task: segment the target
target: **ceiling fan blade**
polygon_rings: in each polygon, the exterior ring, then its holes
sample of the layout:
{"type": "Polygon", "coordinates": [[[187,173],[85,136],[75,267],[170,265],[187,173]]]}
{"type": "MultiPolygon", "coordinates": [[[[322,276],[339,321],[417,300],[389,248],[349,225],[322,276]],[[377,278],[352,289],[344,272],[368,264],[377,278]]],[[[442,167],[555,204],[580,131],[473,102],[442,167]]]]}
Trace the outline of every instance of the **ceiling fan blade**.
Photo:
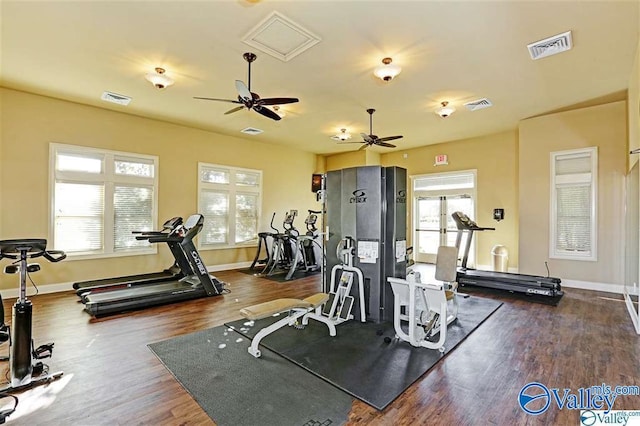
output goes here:
{"type": "Polygon", "coordinates": [[[217,101],[233,103],[239,104],[240,102],[236,100],[222,99],[217,98],[201,97],[194,97],[194,99],[207,100],[217,101]]]}
{"type": "Polygon", "coordinates": [[[379,140],[375,142],[375,144],[384,147],[393,148],[397,147],[395,145],[384,142],[382,142],[379,140]]]}
{"type": "Polygon", "coordinates": [[[262,106],[258,105],[259,106],[254,106],[253,109],[260,114],[277,121],[281,119],[281,118],[278,114],[271,110],[267,108],[263,108],[262,106]]]}
{"type": "Polygon", "coordinates": [[[239,96],[247,102],[253,101],[253,99],[254,99],[252,94],[245,84],[245,83],[239,80],[236,80],[235,83],[236,89],[238,93],[239,96]]]}
{"type": "Polygon", "coordinates": [[[356,143],[360,144],[364,142],[361,141],[343,141],[336,143],[340,145],[343,144],[352,144],[356,143]]]}
{"type": "Polygon", "coordinates": [[[260,104],[263,105],[277,105],[294,103],[299,102],[299,98],[262,98],[264,99],[260,99],[260,104]]]}
{"type": "Polygon", "coordinates": [[[226,115],[233,113],[234,113],[243,109],[244,109],[244,106],[239,106],[234,108],[230,110],[229,110],[224,113],[226,115]]]}
{"type": "Polygon", "coordinates": [[[377,141],[382,142],[389,141],[402,138],[404,137],[400,135],[397,136],[392,136],[380,138],[377,139],[377,141]]]}
{"type": "Polygon", "coordinates": [[[369,135],[362,133],[360,133],[361,137],[363,138],[365,142],[369,143],[373,143],[374,139],[369,135]]]}
{"type": "Polygon", "coordinates": [[[364,143],[358,150],[358,151],[366,149],[370,144],[368,143],[364,143]]]}

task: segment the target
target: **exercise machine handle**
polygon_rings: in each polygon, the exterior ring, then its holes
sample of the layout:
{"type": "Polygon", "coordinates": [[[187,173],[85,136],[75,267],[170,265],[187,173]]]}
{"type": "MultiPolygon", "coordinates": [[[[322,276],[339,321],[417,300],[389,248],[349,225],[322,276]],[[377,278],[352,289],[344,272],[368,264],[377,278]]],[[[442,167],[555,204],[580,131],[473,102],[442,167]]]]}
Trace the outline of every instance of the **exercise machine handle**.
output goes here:
{"type": "Polygon", "coordinates": [[[48,250],[43,253],[43,255],[48,261],[53,262],[58,262],[64,260],[67,256],[65,252],[60,250],[48,250]]]}

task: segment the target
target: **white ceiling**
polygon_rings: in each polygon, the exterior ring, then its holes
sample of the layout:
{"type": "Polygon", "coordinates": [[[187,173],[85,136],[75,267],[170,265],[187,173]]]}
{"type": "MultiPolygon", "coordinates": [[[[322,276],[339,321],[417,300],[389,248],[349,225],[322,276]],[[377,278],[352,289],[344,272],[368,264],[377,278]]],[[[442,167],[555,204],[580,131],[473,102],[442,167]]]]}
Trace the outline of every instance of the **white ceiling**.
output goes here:
{"type": "MultiPolygon", "coordinates": [[[[519,120],[600,98],[624,99],[638,42],[639,14],[637,1],[464,1],[275,1],[267,0],[169,1],[0,1],[1,31],[0,82],[2,86],[269,143],[281,144],[321,154],[349,151],[359,148],[358,144],[339,145],[329,138],[345,126],[359,141],[358,133],[370,130],[367,108],[375,108],[372,131],[381,137],[402,134],[397,150],[515,129],[519,120]],[[244,43],[242,38],[275,10],[321,38],[318,44],[285,62],[244,43]],[[283,106],[288,115],[278,123],[247,109],[230,115],[222,114],[235,105],[192,99],[196,96],[236,99],[235,79],[247,81],[247,65],[241,54],[250,51],[259,55],[252,67],[252,90],[262,97],[299,97],[300,103],[283,106]],[[569,52],[532,61],[526,44],[571,30],[575,47],[569,52]],[[401,74],[389,83],[382,82],[371,73],[386,55],[403,68],[401,74]],[[164,90],[156,90],[143,76],[159,65],[165,68],[176,84],[164,90]],[[103,90],[133,97],[132,103],[125,107],[100,100],[103,90]],[[485,97],[495,106],[470,113],[462,103],[485,97]],[[458,109],[450,118],[442,119],[433,112],[445,100],[458,109]],[[248,126],[264,130],[259,136],[246,136],[238,132],[248,126]]],[[[392,149],[375,147],[377,152],[388,152],[392,149]]]]}

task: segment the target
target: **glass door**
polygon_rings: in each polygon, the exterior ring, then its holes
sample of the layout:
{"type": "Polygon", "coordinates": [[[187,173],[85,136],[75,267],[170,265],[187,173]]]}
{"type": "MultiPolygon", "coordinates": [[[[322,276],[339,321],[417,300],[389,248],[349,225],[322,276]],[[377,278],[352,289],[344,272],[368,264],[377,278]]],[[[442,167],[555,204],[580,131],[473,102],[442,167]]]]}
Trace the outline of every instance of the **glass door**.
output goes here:
{"type": "Polygon", "coordinates": [[[444,195],[428,197],[415,197],[415,231],[417,246],[415,257],[415,262],[435,263],[437,250],[440,245],[455,246],[457,231],[456,225],[451,214],[456,211],[461,211],[473,217],[473,198],[468,194],[460,194],[458,195],[444,195]]]}
{"type": "Polygon", "coordinates": [[[442,241],[442,202],[441,197],[416,197],[414,206],[416,206],[415,215],[415,231],[417,246],[417,250],[415,253],[415,262],[435,263],[437,250],[442,241]]]}

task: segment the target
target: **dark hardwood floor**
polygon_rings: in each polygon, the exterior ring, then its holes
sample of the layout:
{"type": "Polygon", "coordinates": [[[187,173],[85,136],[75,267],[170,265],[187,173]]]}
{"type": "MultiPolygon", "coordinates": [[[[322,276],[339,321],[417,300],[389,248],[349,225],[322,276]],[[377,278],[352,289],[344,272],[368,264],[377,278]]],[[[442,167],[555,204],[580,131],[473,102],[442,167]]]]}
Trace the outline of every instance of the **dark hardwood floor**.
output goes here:
{"type": "MultiPolygon", "coordinates": [[[[538,417],[525,414],[518,405],[518,393],[525,384],[536,381],[551,387],[576,389],[598,385],[640,385],[640,339],[635,333],[621,296],[566,288],[566,295],[557,307],[521,301],[506,294],[489,296],[505,301],[503,306],[442,361],[382,412],[359,401],[354,402],[347,424],[360,425],[422,424],[443,425],[520,424],[579,425],[579,411],[553,407],[538,417]]],[[[234,271],[226,271],[214,274],[231,285],[231,293],[221,297],[202,299],[96,319],[85,313],[73,292],[39,295],[32,298],[34,306],[34,337],[36,345],[55,341],[53,358],[46,360],[52,371],[64,370],[64,376],[56,382],[21,393],[19,410],[9,419],[12,424],[45,425],[205,425],[214,423],[149,350],[146,344],[220,325],[226,321],[240,318],[239,308],[281,297],[304,297],[321,289],[318,276],[287,283],[276,283],[234,271]]],[[[614,409],[640,409],[640,396],[619,396],[615,402],[614,409]]],[[[4,300],[5,320],[10,322],[12,299],[4,300]]],[[[9,345],[3,344],[0,353],[6,353],[9,345]]]]}

